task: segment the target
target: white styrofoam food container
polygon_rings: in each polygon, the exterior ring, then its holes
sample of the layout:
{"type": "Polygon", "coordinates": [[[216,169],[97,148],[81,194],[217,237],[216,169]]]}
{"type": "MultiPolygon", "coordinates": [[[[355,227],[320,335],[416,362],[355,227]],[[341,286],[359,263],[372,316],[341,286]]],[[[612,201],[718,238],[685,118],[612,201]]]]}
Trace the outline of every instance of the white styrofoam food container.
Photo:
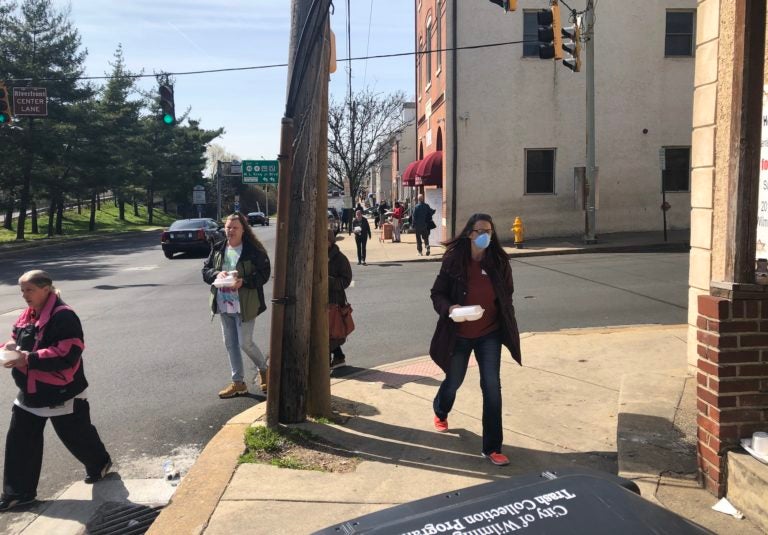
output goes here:
{"type": "Polygon", "coordinates": [[[235,279],[232,275],[228,275],[221,278],[214,279],[213,285],[218,288],[232,287],[235,283],[235,279]]]}
{"type": "Polygon", "coordinates": [[[454,322],[475,321],[481,318],[485,310],[480,305],[472,305],[470,306],[457,307],[451,312],[449,316],[454,322]]]}
{"type": "Polygon", "coordinates": [[[0,352],[0,361],[6,362],[18,359],[22,354],[18,351],[2,349],[0,352]]]}

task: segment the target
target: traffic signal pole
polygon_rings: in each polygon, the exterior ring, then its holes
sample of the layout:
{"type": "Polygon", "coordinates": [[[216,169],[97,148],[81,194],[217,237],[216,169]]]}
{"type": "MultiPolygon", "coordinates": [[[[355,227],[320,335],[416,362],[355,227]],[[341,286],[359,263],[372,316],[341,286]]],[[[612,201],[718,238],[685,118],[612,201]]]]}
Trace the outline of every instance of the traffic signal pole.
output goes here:
{"type": "Polygon", "coordinates": [[[597,179],[596,156],[595,119],[594,47],[594,1],[589,0],[585,14],[585,28],[587,33],[585,45],[586,67],[585,73],[586,77],[586,178],[588,190],[587,206],[585,216],[585,226],[584,243],[589,244],[597,243],[596,230],[596,199],[597,179]]]}

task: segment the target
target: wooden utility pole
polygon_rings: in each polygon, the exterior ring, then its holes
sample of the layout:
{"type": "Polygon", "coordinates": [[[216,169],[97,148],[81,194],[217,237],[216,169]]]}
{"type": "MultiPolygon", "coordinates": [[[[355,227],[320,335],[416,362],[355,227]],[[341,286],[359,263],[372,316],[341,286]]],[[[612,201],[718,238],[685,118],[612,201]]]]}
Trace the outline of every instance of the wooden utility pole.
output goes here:
{"type": "Polygon", "coordinates": [[[286,134],[286,121],[292,121],[294,136],[289,150],[285,136],[281,141],[278,228],[275,267],[276,274],[270,354],[271,360],[267,406],[268,425],[302,422],[306,417],[309,374],[310,336],[312,317],[313,264],[318,191],[317,185],[319,148],[320,144],[321,84],[327,84],[327,71],[321,68],[324,32],[331,0],[293,0],[288,89],[283,135],[286,134]],[[281,182],[289,171],[290,177],[287,184],[281,182]],[[279,288],[277,279],[278,275],[283,279],[279,288]]]}
{"type": "Polygon", "coordinates": [[[324,43],[320,68],[320,112],[317,177],[317,212],[315,220],[315,237],[312,300],[312,321],[310,345],[308,413],[314,416],[331,417],[330,395],[330,387],[329,336],[327,310],[328,296],[328,230],[327,207],[328,173],[328,85],[330,58],[330,29],[328,23],[324,31],[324,43]]]}

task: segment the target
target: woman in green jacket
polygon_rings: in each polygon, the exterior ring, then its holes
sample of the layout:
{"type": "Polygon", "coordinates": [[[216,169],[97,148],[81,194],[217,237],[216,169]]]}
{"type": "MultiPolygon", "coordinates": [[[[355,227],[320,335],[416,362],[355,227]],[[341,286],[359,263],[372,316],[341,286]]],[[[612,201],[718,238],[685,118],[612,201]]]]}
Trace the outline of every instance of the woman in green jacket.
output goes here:
{"type": "Polygon", "coordinates": [[[220,398],[230,398],[247,394],[248,390],[245,382],[241,349],[251,359],[258,370],[262,391],[266,393],[267,385],[267,361],[253,339],[255,318],[266,309],[263,286],[269,280],[271,271],[269,258],[262,244],[256,237],[244,216],[238,212],[227,217],[225,224],[226,239],[214,245],[202,271],[204,281],[211,285],[211,313],[220,315],[224,343],[230,359],[232,383],[218,393],[220,398]],[[216,279],[226,280],[232,278],[232,283],[222,285],[216,279]]]}

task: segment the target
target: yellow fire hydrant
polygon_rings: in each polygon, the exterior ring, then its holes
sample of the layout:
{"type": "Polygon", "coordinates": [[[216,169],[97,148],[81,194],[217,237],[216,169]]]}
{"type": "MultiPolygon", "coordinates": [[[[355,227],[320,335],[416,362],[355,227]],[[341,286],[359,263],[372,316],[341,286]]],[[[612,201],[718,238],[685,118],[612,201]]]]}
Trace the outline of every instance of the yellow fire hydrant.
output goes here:
{"type": "Polygon", "coordinates": [[[516,248],[523,248],[524,244],[524,227],[521,219],[519,216],[515,218],[514,223],[511,229],[514,235],[514,243],[516,248]]]}

